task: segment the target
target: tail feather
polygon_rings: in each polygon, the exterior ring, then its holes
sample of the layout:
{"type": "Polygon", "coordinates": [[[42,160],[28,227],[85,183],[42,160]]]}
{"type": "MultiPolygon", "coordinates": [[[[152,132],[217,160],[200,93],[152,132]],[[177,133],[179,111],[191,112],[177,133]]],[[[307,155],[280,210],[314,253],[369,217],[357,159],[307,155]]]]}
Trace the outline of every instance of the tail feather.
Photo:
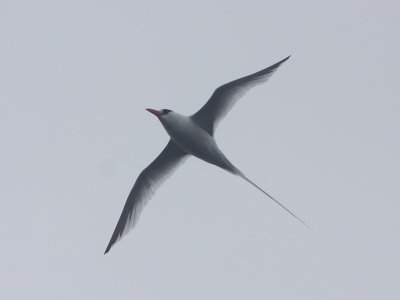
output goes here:
{"type": "Polygon", "coordinates": [[[235,173],[245,180],[255,187],[267,196],[274,201],[281,207],[290,214],[304,225],[309,229],[311,229],[305,222],[298,217],[282,204],[277,200],[261,188],[249,179],[239,171],[239,172],[235,173]]]}

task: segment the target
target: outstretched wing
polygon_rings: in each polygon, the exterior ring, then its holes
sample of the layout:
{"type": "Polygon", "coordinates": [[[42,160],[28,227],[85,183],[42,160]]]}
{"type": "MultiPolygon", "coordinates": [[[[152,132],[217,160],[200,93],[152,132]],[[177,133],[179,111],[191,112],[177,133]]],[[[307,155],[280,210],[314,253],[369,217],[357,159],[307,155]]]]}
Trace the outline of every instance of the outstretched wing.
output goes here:
{"type": "Polygon", "coordinates": [[[288,57],[269,67],[260,71],[242,78],[232,81],[217,88],[204,106],[192,116],[193,120],[206,130],[212,135],[221,119],[225,116],[237,101],[248,91],[253,87],[261,84],[267,81],[282,63],[289,59],[290,55],[288,57]]]}
{"type": "Polygon", "coordinates": [[[148,201],[154,194],[157,189],[177,168],[189,155],[185,152],[171,140],[155,160],[146,168],[141,173],[138,177],[129,195],[110,241],[105,251],[105,255],[110,250],[112,246],[132,229],[137,222],[142,210],[148,201]]]}

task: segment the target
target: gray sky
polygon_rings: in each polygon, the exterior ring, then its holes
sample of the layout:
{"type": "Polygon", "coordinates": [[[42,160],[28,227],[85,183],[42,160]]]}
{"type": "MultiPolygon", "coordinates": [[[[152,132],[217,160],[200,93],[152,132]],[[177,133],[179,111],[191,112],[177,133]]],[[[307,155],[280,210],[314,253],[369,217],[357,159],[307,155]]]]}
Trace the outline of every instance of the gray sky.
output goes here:
{"type": "Polygon", "coordinates": [[[398,34],[400,15],[398,1],[246,1],[245,5],[228,1],[2,1],[0,5],[0,87],[1,181],[0,228],[2,248],[0,258],[0,299],[297,299],[400,299],[399,178],[400,163],[398,71],[400,67],[398,34]],[[216,135],[220,147],[236,166],[312,226],[311,232],[248,183],[192,157],[163,185],[144,211],[137,227],[104,257],[103,253],[128,194],[139,172],[161,151],[168,139],[161,125],[144,107],[169,108],[190,115],[205,102],[217,86],[271,65],[289,54],[293,55],[265,85],[256,88],[244,97],[221,124],[216,135]]]}

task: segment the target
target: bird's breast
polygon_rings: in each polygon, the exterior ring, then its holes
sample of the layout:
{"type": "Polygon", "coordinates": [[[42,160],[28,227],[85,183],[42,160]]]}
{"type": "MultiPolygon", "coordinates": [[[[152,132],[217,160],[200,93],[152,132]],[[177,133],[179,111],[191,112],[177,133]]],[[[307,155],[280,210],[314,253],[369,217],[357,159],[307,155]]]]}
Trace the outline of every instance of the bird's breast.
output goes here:
{"type": "Polygon", "coordinates": [[[198,125],[189,117],[181,117],[172,120],[162,121],[164,127],[174,142],[184,150],[190,154],[208,162],[214,164],[219,165],[221,161],[226,159],[218,147],[213,137],[208,132],[198,125]]]}

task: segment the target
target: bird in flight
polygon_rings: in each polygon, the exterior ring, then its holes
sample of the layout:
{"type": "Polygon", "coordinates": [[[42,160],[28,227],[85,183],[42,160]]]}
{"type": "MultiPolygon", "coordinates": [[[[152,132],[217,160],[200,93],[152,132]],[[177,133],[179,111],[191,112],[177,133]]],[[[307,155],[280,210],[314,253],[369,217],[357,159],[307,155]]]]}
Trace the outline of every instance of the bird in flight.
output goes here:
{"type": "Polygon", "coordinates": [[[308,227],[308,225],[295,215],[287,208],[249,179],[227,159],[218,146],[214,138],[214,133],[218,124],[240,98],[253,87],[261,84],[267,81],[283,62],[289,59],[289,56],[267,68],[255,73],[227,83],[217,88],[203,107],[191,116],[185,116],[168,109],[155,110],[155,109],[145,109],[158,118],[170,137],[169,142],[155,160],[140,173],[128,197],[118,222],[106,249],[105,254],[110,250],[112,246],[131,230],[135,225],[143,208],[153,195],[158,187],[191,155],[223,169],[230,173],[241,177],[274,201],[291,215],[308,227]]]}

